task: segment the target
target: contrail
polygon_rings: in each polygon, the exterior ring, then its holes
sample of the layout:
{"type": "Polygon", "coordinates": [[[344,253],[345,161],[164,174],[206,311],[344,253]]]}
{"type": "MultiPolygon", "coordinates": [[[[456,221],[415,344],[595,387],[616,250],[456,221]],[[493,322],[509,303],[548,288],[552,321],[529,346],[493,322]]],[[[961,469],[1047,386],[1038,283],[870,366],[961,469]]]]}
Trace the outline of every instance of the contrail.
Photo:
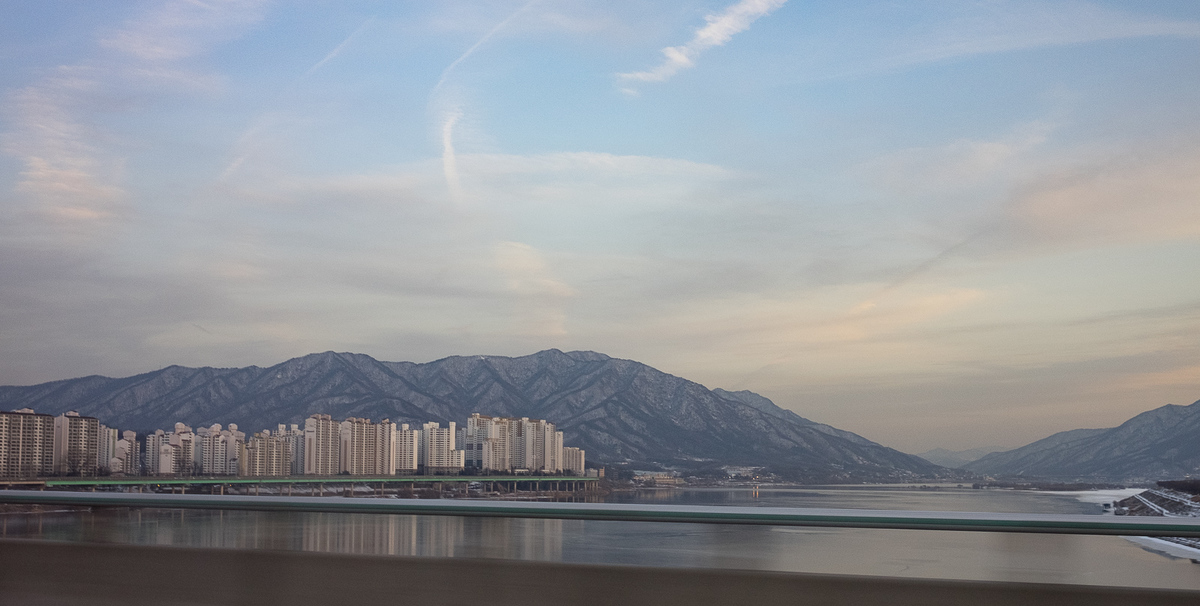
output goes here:
{"type": "Polygon", "coordinates": [[[496,25],[460,56],[448,66],[444,69],[438,81],[430,93],[430,97],[437,93],[447,80],[451,72],[462,62],[470,56],[482,45],[519,15],[525,12],[540,0],[531,0],[508,17],[496,25]]]}
{"type": "MultiPolygon", "coordinates": [[[[457,203],[463,199],[453,141],[453,129],[462,114],[460,109],[443,112],[442,133],[442,143],[443,149],[442,160],[445,179],[451,198],[457,203]]],[[[439,79],[428,95],[431,104],[456,67],[469,57],[480,47],[517,17],[532,8],[539,0],[531,0],[492,28],[442,71],[439,79]]]]}
{"type": "Polygon", "coordinates": [[[455,202],[461,201],[462,195],[453,143],[453,127],[461,116],[461,111],[456,110],[447,114],[442,126],[442,138],[443,152],[442,157],[444,174],[450,195],[455,202]]]}
{"type": "Polygon", "coordinates": [[[338,55],[363,31],[374,22],[375,18],[369,18],[322,59],[305,72],[299,79],[301,80],[308,77],[338,55]]]}
{"type": "MultiPolygon", "coordinates": [[[[375,21],[375,17],[370,17],[325,56],[275,95],[274,103],[278,104],[286,95],[291,93],[297,86],[337,56],[357,37],[375,21]]],[[[244,148],[258,136],[260,132],[267,127],[269,121],[260,116],[252,126],[246,130],[238,140],[237,146],[244,148]]],[[[243,163],[250,157],[250,153],[242,153],[232,160],[218,178],[222,182],[227,181],[232,175],[236,173],[243,163]]]]}

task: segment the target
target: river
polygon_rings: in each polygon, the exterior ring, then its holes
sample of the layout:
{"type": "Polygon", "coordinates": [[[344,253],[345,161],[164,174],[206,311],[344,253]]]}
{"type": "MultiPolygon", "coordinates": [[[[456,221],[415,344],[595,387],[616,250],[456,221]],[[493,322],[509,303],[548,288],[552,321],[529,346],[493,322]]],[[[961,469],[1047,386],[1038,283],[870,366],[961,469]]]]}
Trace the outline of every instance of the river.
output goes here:
{"type": "MultiPolygon", "coordinates": [[[[698,567],[917,577],[1160,587],[1200,590],[1200,566],[1187,558],[1172,557],[1121,537],[905,530],[838,529],[594,521],[470,518],[432,516],[137,509],[100,509],[85,512],[73,511],[0,515],[0,535],[58,540],[251,549],[305,550],[360,554],[500,558],[589,563],[698,567]]],[[[667,503],[717,505],[1087,514],[1101,514],[1101,504],[1137,491],[1071,493],[959,488],[861,487],[831,487],[650,490],[610,495],[609,502],[667,503]]]]}

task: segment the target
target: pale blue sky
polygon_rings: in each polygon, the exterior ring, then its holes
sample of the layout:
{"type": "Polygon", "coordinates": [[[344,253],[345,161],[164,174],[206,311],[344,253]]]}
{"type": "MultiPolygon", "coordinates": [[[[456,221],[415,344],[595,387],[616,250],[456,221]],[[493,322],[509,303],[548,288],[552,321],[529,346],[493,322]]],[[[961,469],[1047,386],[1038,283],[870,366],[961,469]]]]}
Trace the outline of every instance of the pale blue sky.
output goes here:
{"type": "Polygon", "coordinates": [[[802,414],[905,450],[1019,445],[1061,429],[1112,425],[1146,408],[1200,399],[1200,6],[1193,2],[903,2],[498,0],[490,2],[2,2],[0,30],[0,384],[25,384],[89,374],[125,375],[169,365],[267,365],[317,350],[346,350],[390,360],[425,361],[452,354],[526,354],[543,348],[588,349],[635,359],[716,388],[753,389],[802,414]]]}

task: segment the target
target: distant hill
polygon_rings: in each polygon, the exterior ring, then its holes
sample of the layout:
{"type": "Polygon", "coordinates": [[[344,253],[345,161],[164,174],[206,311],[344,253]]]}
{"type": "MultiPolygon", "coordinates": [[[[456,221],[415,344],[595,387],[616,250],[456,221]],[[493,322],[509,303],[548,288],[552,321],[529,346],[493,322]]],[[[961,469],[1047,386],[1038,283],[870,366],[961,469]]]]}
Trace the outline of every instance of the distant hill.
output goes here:
{"type": "Polygon", "coordinates": [[[27,406],[52,415],[74,409],[122,429],[149,430],[169,427],[179,420],[194,426],[233,422],[250,432],[282,423],[300,423],[312,413],[328,413],[339,419],[351,416],[407,422],[464,422],[471,413],[548,419],[564,431],[566,444],[586,448],[588,461],[647,463],[687,466],[754,465],[789,471],[796,478],[823,481],[899,480],[936,475],[947,471],[922,459],[880,445],[855,434],[805,419],[752,392],[713,390],[634,361],[617,359],[598,353],[550,350],[523,357],[479,356],[451,357],[428,363],[382,362],[365,355],[327,352],[293,359],[269,368],[189,368],[174,366],[128,378],[87,377],[24,387],[0,387],[0,410],[27,406]]]}
{"type": "Polygon", "coordinates": [[[1095,480],[1118,481],[1172,479],[1200,473],[1200,400],[1188,406],[1168,405],[1137,415],[1114,429],[1080,429],[1061,432],[1014,450],[990,454],[963,466],[967,470],[994,476],[1019,476],[1071,480],[1095,480]]]}
{"type": "Polygon", "coordinates": [[[960,468],[967,464],[994,452],[998,452],[1004,449],[997,447],[985,447],[956,451],[939,448],[915,455],[931,462],[949,468],[960,468]]]}

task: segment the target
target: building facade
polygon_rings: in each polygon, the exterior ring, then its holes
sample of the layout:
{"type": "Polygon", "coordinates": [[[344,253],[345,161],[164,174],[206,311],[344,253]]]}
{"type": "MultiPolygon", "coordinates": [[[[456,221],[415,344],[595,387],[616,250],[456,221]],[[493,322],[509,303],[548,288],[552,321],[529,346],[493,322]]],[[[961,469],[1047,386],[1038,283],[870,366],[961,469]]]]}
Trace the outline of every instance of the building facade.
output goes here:
{"type": "Polygon", "coordinates": [[[585,454],[583,450],[575,447],[563,447],[563,464],[562,468],[564,473],[569,473],[578,476],[585,476],[585,454]]]}
{"type": "Polygon", "coordinates": [[[396,454],[395,465],[395,472],[399,474],[416,473],[418,466],[419,430],[411,429],[408,424],[401,424],[395,431],[396,454]]]}
{"type": "Polygon", "coordinates": [[[304,431],[296,424],[284,425],[286,424],[278,424],[274,435],[282,437],[289,442],[290,459],[289,464],[290,468],[289,475],[304,475],[304,448],[305,444],[304,431]]]}
{"type": "Polygon", "coordinates": [[[492,417],[475,413],[468,420],[462,447],[465,454],[466,465],[488,471],[504,471],[523,470],[535,472],[557,473],[563,470],[563,434],[550,422],[536,419],[492,417]]]}
{"type": "Polygon", "coordinates": [[[32,409],[24,408],[11,412],[0,412],[0,476],[10,478],[48,476],[53,473],[54,435],[54,419],[51,415],[36,413],[32,409]]]}
{"type": "Polygon", "coordinates": [[[122,439],[117,442],[113,455],[109,463],[109,470],[111,474],[139,475],[141,471],[141,459],[135,432],[127,430],[122,433],[122,439]]]}
{"type": "Polygon", "coordinates": [[[451,472],[461,470],[464,466],[464,451],[455,448],[456,426],[455,422],[450,422],[446,428],[439,427],[439,423],[431,422],[423,425],[419,439],[419,464],[424,469],[425,473],[432,473],[451,472]]]}
{"type": "Polygon", "coordinates": [[[239,475],[259,477],[276,477],[290,475],[292,466],[291,441],[288,436],[274,435],[267,429],[262,432],[256,433],[249,439],[239,445],[241,453],[238,459],[240,466],[239,475]]]}
{"type": "Polygon", "coordinates": [[[206,475],[229,475],[238,474],[241,467],[240,462],[242,446],[245,441],[245,433],[238,430],[238,425],[232,423],[224,430],[220,424],[214,424],[206,428],[201,428],[196,431],[195,459],[198,463],[199,473],[206,475]]]}
{"type": "Polygon", "coordinates": [[[395,475],[396,447],[395,425],[387,418],[377,425],[368,419],[351,417],[342,422],[340,428],[340,472],[352,475],[395,475]]]}
{"type": "Polygon", "coordinates": [[[100,431],[98,418],[80,416],[77,411],[70,411],[54,418],[54,435],[53,466],[55,475],[92,476],[97,475],[100,431]]]}
{"type": "Polygon", "coordinates": [[[314,414],[305,421],[304,471],[305,475],[336,475],[340,469],[340,424],[332,419],[330,415],[314,414]]]}
{"type": "Polygon", "coordinates": [[[100,423],[99,428],[98,439],[97,464],[98,473],[106,473],[111,472],[111,461],[116,451],[117,442],[120,440],[120,432],[115,428],[108,427],[100,423]]]}

